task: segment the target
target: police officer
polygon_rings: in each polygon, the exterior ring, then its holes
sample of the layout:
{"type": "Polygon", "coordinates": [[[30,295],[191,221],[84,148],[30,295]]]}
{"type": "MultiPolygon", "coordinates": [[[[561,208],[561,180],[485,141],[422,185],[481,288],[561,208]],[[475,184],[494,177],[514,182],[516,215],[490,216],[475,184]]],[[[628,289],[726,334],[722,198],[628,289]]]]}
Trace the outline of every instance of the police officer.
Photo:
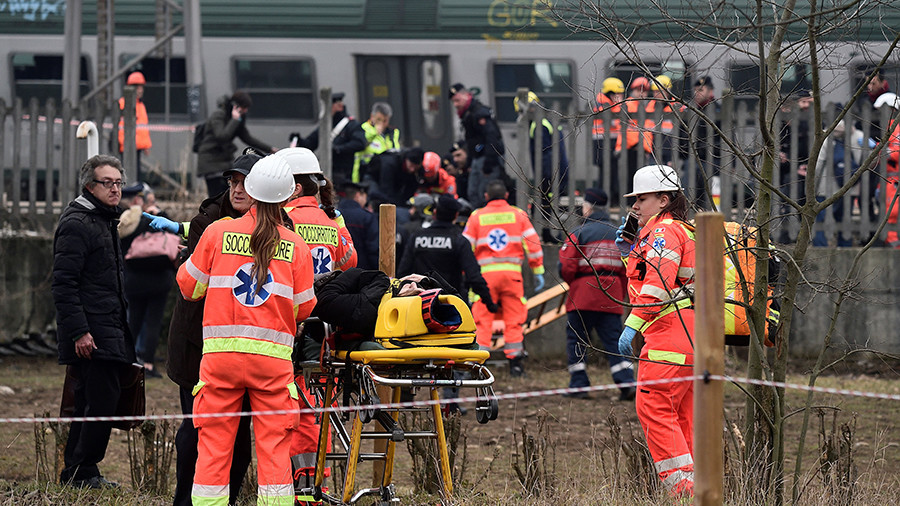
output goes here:
{"type": "Polygon", "coordinates": [[[398,271],[399,277],[414,273],[425,274],[434,271],[457,290],[465,301],[469,286],[478,295],[491,312],[496,312],[498,307],[492,300],[489,289],[476,260],[470,243],[461,234],[459,227],[453,224],[462,206],[456,199],[445,194],[440,196],[433,212],[433,220],[429,227],[416,229],[410,236],[407,242],[398,271]]]}

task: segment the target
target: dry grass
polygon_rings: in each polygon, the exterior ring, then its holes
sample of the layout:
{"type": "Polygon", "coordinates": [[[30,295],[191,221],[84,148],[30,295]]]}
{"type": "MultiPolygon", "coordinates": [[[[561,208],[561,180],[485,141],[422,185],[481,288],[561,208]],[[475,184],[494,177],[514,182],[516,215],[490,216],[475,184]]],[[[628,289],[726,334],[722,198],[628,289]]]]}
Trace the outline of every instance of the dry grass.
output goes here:
{"type": "MultiPolygon", "coordinates": [[[[457,455],[456,467],[465,466],[466,473],[455,485],[455,495],[443,504],[479,506],[514,503],[518,506],[554,504],[581,505],[612,504],[671,504],[671,500],[658,488],[647,461],[643,435],[635,417],[633,403],[618,402],[616,392],[593,392],[591,400],[572,400],[558,396],[502,401],[499,419],[487,425],[477,425],[471,413],[462,419],[465,453],[457,455]],[[526,457],[541,465],[529,470],[526,457]]],[[[849,504],[900,504],[900,480],[895,472],[900,466],[900,402],[817,394],[815,404],[828,407],[821,421],[814,415],[806,446],[801,504],[818,505],[849,504]],[[849,502],[838,493],[852,484],[853,493],[849,502]],[[833,450],[830,458],[820,458],[828,447],[833,450]],[[843,427],[849,427],[852,438],[846,439],[843,427]]],[[[150,495],[137,493],[131,484],[125,434],[115,430],[108,454],[101,466],[106,476],[125,485],[121,491],[92,492],[71,490],[36,480],[34,428],[25,424],[0,424],[0,506],[59,504],[171,504],[170,494],[150,495]]],[[[25,416],[57,409],[63,370],[50,360],[7,360],[0,368],[0,384],[14,388],[16,396],[0,398],[6,415],[25,416]]],[[[771,502],[757,496],[758,478],[740,464],[737,457],[742,435],[731,427],[740,427],[743,398],[737,387],[726,387],[728,464],[726,504],[761,504],[771,502]]],[[[564,363],[527,363],[529,376],[523,380],[510,378],[498,367],[496,391],[506,393],[561,387],[568,381],[564,363]]],[[[846,375],[823,377],[819,385],[900,394],[896,373],[877,376],[846,375]]],[[[414,491],[410,456],[399,452],[395,473],[398,494],[404,504],[435,504],[441,500],[435,496],[414,491]]],[[[148,412],[177,412],[177,388],[166,379],[148,381],[148,412]]],[[[793,468],[800,417],[795,415],[787,421],[789,470],[793,468]]],[[[608,371],[595,365],[588,368],[594,384],[609,382],[608,371]]],[[[789,411],[801,407],[806,394],[789,390],[787,401],[789,411]]],[[[368,481],[367,468],[361,469],[357,487],[368,481]]],[[[789,381],[803,383],[805,378],[795,374],[789,381]]],[[[740,363],[732,365],[732,374],[740,374],[740,363]]]]}

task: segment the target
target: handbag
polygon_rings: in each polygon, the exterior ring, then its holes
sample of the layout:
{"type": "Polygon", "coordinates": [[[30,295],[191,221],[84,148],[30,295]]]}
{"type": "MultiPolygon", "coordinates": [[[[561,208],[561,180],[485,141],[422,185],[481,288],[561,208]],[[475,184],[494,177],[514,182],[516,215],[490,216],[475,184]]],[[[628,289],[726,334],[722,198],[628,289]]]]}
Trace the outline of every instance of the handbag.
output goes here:
{"type": "MultiPolygon", "coordinates": [[[[146,406],[144,368],[138,364],[130,364],[120,369],[120,395],[114,416],[144,416],[146,412],[146,406]]],[[[67,365],[60,410],[60,417],[70,417],[74,415],[75,405],[75,385],[79,380],[75,366],[67,365]]],[[[111,422],[111,427],[126,431],[141,426],[142,420],[124,420],[111,422]]]]}
{"type": "Polygon", "coordinates": [[[153,232],[149,231],[141,234],[133,240],[129,249],[125,256],[125,260],[144,258],[159,256],[167,256],[172,262],[178,257],[180,240],[177,235],[167,232],[153,232]]]}

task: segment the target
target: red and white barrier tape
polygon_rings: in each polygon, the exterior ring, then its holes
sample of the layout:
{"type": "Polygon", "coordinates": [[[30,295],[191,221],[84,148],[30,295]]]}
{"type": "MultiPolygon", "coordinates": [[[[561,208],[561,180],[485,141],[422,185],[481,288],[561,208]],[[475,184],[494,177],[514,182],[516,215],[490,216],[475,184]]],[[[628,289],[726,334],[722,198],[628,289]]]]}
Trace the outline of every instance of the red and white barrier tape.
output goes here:
{"type": "MultiPolygon", "coordinates": [[[[150,131],[167,132],[192,132],[194,129],[194,125],[150,124],[141,127],[150,131]]],[[[111,123],[102,123],[102,128],[111,129],[115,126],[111,123]]],[[[82,120],[70,120],[70,126],[76,126],[80,124],[82,120]]],[[[45,116],[39,115],[37,118],[39,122],[47,122],[48,118],[45,116]]],[[[53,124],[62,124],[63,122],[62,118],[53,118],[53,124]]],[[[31,116],[27,114],[22,116],[22,120],[30,120],[31,116]]]]}
{"type": "MultiPolygon", "coordinates": [[[[303,413],[354,412],[363,409],[388,409],[402,407],[423,407],[437,404],[460,403],[471,403],[487,399],[483,397],[460,397],[446,399],[374,404],[362,406],[347,406],[311,409],[307,408],[300,409],[218,413],[149,415],[143,416],[81,417],[54,417],[0,418],[0,423],[40,423],[106,421],[175,420],[194,418],[206,418],[244,416],[261,416],[303,413]]],[[[781,382],[776,382],[718,375],[704,375],[655,380],[638,381],[625,383],[600,385],[576,388],[564,388],[503,394],[496,394],[487,398],[501,400],[530,398],[557,395],[568,393],[601,391],[625,388],[699,380],[710,381],[722,381],[849,396],[900,401],[900,394],[886,394],[825,387],[819,387],[781,382]]]]}

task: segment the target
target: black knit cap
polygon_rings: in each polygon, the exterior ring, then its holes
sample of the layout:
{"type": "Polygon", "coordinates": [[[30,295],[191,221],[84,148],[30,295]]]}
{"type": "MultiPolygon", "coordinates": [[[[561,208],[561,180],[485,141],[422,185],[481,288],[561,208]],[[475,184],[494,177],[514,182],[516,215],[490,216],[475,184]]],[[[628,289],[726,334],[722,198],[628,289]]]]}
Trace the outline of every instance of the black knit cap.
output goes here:
{"type": "Polygon", "coordinates": [[[345,93],[343,92],[337,92],[332,94],[332,103],[338,102],[339,101],[343,101],[345,97],[345,93]]]}
{"type": "Polygon", "coordinates": [[[706,86],[710,88],[710,89],[714,89],[713,83],[711,78],[708,76],[702,76],[694,83],[694,87],[706,86]]]}
{"type": "Polygon", "coordinates": [[[435,217],[442,221],[451,221],[462,208],[462,206],[456,198],[448,194],[442,194],[437,201],[435,208],[435,217]]]}
{"type": "Polygon", "coordinates": [[[600,188],[590,188],[585,191],[584,201],[593,205],[605,206],[608,202],[608,196],[604,190],[600,188]]]}

